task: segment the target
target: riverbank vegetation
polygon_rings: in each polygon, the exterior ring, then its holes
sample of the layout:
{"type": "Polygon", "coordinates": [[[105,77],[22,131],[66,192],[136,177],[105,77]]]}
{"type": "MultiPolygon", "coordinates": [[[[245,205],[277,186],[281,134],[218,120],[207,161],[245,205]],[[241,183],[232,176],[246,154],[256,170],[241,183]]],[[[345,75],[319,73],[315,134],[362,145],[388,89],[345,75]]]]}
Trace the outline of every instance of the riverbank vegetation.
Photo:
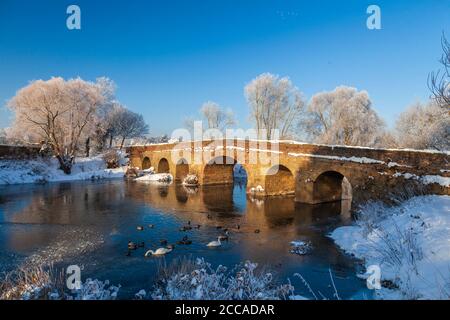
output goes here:
{"type": "Polygon", "coordinates": [[[158,300],[268,300],[278,299],[286,300],[291,298],[294,294],[294,288],[290,283],[284,284],[277,283],[273,273],[261,267],[257,269],[258,264],[247,261],[229,270],[224,266],[220,265],[215,269],[203,259],[197,259],[195,260],[186,258],[181,261],[176,261],[170,265],[162,265],[159,269],[158,277],[154,289],[151,293],[151,298],[158,300]]]}
{"type": "Polygon", "coordinates": [[[381,280],[382,288],[375,291],[375,296],[380,299],[450,299],[450,244],[449,240],[450,220],[450,196],[418,196],[402,202],[395,206],[388,206],[379,202],[368,203],[359,210],[355,225],[341,227],[332,232],[331,236],[342,249],[358,258],[363,260],[367,269],[371,266],[379,266],[381,273],[381,280]]]}
{"type": "Polygon", "coordinates": [[[121,286],[110,285],[109,281],[103,281],[88,279],[80,285],[78,289],[68,290],[66,284],[66,280],[63,272],[55,270],[52,266],[43,266],[30,263],[17,269],[3,275],[0,280],[0,300],[115,300],[121,286]]]}
{"type": "MultiPolygon", "coordinates": [[[[168,264],[164,261],[160,263],[154,285],[150,288],[142,289],[136,293],[134,299],[173,300],[307,300],[304,296],[294,294],[295,287],[289,281],[282,283],[268,267],[260,266],[256,263],[245,261],[229,269],[222,265],[213,268],[211,264],[200,258],[183,257],[168,264]]],[[[113,300],[119,297],[120,285],[111,285],[108,280],[102,281],[95,279],[88,279],[81,284],[80,289],[67,290],[65,275],[62,271],[57,271],[51,266],[43,266],[30,263],[3,275],[0,279],[0,300],[113,300]]],[[[293,276],[301,277],[303,283],[315,299],[329,299],[321,295],[314,293],[305,279],[299,273],[293,276]]],[[[340,299],[335,287],[335,296],[330,299],[340,299]]],[[[330,271],[331,282],[334,286],[333,278],[330,271]]]]}

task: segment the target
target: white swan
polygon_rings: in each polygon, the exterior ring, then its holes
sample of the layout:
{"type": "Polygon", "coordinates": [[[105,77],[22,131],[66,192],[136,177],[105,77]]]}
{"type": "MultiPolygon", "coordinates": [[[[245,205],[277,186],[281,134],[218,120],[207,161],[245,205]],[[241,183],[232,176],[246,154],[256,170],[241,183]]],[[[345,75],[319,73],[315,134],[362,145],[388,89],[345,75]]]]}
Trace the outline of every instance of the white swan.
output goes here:
{"type": "Polygon", "coordinates": [[[222,245],[221,241],[220,240],[220,236],[217,241],[212,241],[207,244],[208,247],[217,247],[222,245]]]}
{"type": "Polygon", "coordinates": [[[172,249],[170,248],[158,248],[157,250],[153,251],[154,250],[149,250],[145,253],[145,257],[147,257],[151,255],[164,255],[172,251],[172,249]]]}

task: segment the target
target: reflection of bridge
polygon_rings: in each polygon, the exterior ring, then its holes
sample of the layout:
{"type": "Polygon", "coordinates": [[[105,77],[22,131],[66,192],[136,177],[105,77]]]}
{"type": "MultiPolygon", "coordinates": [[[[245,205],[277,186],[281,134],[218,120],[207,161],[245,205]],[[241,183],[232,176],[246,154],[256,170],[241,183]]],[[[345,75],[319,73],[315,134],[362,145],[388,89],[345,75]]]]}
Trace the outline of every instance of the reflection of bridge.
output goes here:
{"type": "MultiPolygon", "coordinates": [[[[171,173],[177,181],[181,181],[189,173],[198,175],[200,185],[233,183],[233,167],[237,162],[244,167],[248,175],[247,192],[263,196],[294,194],[296,201],[313,204],[352,198],[356,201],[373,198],[381,198],[404,189],[407,185],[438,180],[447,181],[449,175],[449,154],[444,152],[430,152],[406,150],[397,150],[304,144],[291,141],[269,142],[264,141],[224,140],[222,141],[202,141],[129,147],[130,161],[132,166],[145,169],[153,166],[157,172],[171,173]]],[[[435,183],[429,183],[423,187],[426,191],[443,194],[450,194],[448,187],[435,183]]]]}

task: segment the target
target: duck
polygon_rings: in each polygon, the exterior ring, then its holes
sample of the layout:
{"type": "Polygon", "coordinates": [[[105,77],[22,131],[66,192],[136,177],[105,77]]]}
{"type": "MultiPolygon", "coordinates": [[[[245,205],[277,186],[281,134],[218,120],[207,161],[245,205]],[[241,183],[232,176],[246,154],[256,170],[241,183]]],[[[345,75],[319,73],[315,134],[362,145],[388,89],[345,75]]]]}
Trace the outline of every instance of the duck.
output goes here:
{"type": "Polygon", "coordinates": [[[192,243],[192,241],[187,238],[189,237],[185,236],[181,239],[183,240],[178,241],[177,244],[184,245],[188,245],[192,243]]]}
{"type": "Polygon", "coordinates": [[[198,223],[195,227],[196,229],[200,229],[201,225],[199,224],[198,223]]]}
{"type": "Polygon", "coordinates": [[[179,230],[180,231],[187,231],[192,229],[192,226],[190,225],[190,221],[189,224],[181,227],[179,230]]]}
{"type": "Polygon", "coordinates": [[[219,225],[220,226],[216,226],[216,230],[217,228],[218,230],[223,228],[223,227],[219,225]]]}
{"type": "Polygon", "coordinates": [[[137,246],[134,242],[130,241],[128,243],[128,249],[131,250],[136,250],[137,248],[137,246]]]}
{"type": "Polygon", "coordinates": [[[255,229],[254,233],[260,233],[260,229],[255,229]]]}
{"type": "Polygon", "coordinates": [[[161,245],[167,245],[168,241],[165,239],[161,239],[160,242],[161,245]]]}
{"type": "Polygon", "coordinates": [[[127,257],[131,256],[131,252],[129,249],[126,254],[126,256],[129,256],[127,257]]]}
{"type": "Polygon", "coordinates": [[[145,254],[144,256],[147,257],[151,255],[164,255],[171,252],[174,249],[169,248],[165,247],[167,248],[161,247],[163,248],[159,248],[154,251],[152,250],[148,250],[145,254]]]}
{"type": "Polygon", "coordinates": [[[218,239],[221,241],[228,241],[229,237],[229,232],[227,231],[225,231],[225,234],[221,235],[219,235],[218,239]]]}
{"type": "Polygon", "coordinates": [[[148,228],[154,228],[154,224],[148,224],[148,228]]]}
{"type": "Polygon", "coordinates": [[[175,245],[173,244],[168,244],[166,247],[166,248],[171,249],[173,250],[175,247],[175,245]]]}
{"type": "Polygon", "coordinates": [[[143,241],[137,245],[138,248],[143,247],[141,248],[145,247],[145,242],[143,241]]]}
{"type": "Polygon", "coordinates": [[[209,242],[206,246],[211,247],[218,247],[222,245],[219,236],[217,241],[213,241],[209,242]]]}
{"type": "Polygon", "coordinates": [[[135,228],[139,231],[143,231],[144,229],[144,227],[142,226],[138,226],[135,228]]]}
{"type": "Polygon", "coordinates": [[[209,214],[207,214],[207,219],[211,219],[213,217],[209,214]]]}
{"type": "Polygon", "coordinates": [[[238,230],[240,229],[240,225],[238,224],[234,227],[238,230]]]}

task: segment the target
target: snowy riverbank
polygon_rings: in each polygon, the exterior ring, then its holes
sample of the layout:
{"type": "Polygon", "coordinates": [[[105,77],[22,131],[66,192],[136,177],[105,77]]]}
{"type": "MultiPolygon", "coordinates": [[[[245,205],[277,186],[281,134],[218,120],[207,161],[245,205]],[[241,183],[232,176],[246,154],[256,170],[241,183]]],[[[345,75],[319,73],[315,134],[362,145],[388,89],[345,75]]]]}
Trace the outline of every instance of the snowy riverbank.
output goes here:
{"type": "Polygon", "coordinates": [[[380,268],[383,287],[375,292],[375,297],[379,299],[450,299],[450,196],[420,196],[408,200],[396,207],[387,207],[379,203],[368,204],[361,210],[354,226],[341,227],[332,232],[331,236],[342,249],[358,258],[363,259],[366,267],[377,264],[380,268]]]}
{"type": "Polygon", "coordinates": [[[53,182],[79,180],[104,179],[109,178],[119,178],[123,177],[126,171],[127,167],[123,166],[116,169],[107,169],[104,159],[100,156],[89,158],[77,158],[70,175],[66,175],[63,171],[59,169],[59,165],[57,159],[53,158],[49,159],[19,160],[0,160],[0,185],[13,184],[34,183],[53,182]]]}

